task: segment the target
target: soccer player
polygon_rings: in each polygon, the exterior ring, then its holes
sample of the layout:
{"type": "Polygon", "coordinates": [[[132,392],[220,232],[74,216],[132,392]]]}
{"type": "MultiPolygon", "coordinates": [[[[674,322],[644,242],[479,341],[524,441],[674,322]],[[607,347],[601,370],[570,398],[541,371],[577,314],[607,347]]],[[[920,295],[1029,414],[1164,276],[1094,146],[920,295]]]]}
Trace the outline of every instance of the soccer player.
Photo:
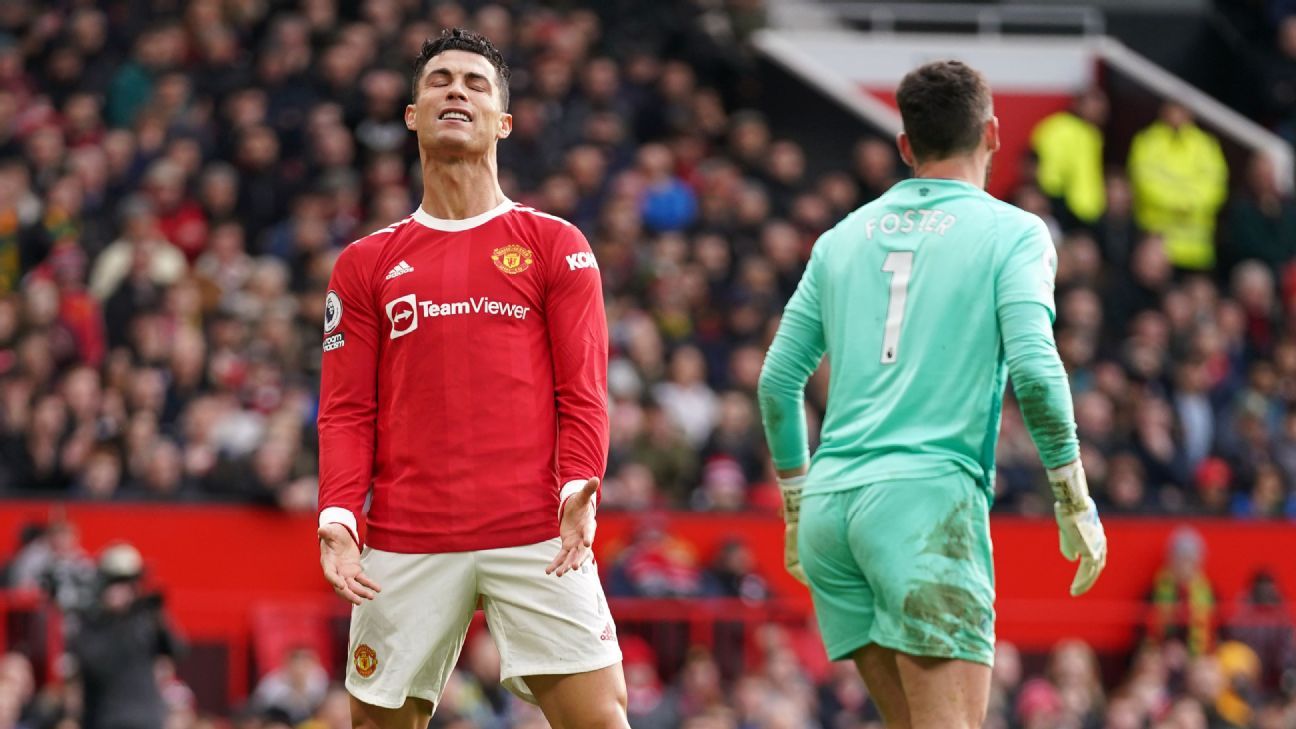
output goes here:
{"type": "Polygon", "coordinates": [[[809,586],[829,658],[854,660],[889,727],[935,728],[980,727],[986,710],[994,645],[993,577],[988,518],[1006,369],[1051,483],[1064,556],[1081,561],[1071,591],[1074,596],[1089,590],[1106,562],[1106,541],[1081,468],[1068,382],[1053,340],[1055,252],[1045,225],[1036,217],[990,197],[983,189],[1000,136],[988,86],[980,74],[959,61],[927,63],[904,77],[896,93],[904,130],[897,138],[900,154],[916,174],[856,211],[820,238],[768,352],[758,388],[763,422],[784,497],[787,569],[809,586]],[[826,351],[832,367],[820,447],[809,461],[802,389],[826,351]]]}
{"type": "Polygon", "coordinates": [[[337,593],[353,603],[346,682],[355,726],[424,729],[460,652],[472,616],[480,601],[501,657],[501,680],[510,691],[539,705],[552,725],[566,729],[626,727],[626,693],[616,632],[591,556],[598,488],[608,446],[606,387],[607,331],[599,271],[587,241],[573,224],[507,200],[498,182],[496,144],[509,135],[508,66],[484,37],[457,28],[425,43],[415,65],[412,102],[405,110],[406,126],[417,135],[424,191],[421,205],[412,215],[349,245],[337,259],[326,300],[320,415],[319,540],[323,573],[337,593]],[[367,497],[370,501],[363,551],[356,525],[367,497]]]}

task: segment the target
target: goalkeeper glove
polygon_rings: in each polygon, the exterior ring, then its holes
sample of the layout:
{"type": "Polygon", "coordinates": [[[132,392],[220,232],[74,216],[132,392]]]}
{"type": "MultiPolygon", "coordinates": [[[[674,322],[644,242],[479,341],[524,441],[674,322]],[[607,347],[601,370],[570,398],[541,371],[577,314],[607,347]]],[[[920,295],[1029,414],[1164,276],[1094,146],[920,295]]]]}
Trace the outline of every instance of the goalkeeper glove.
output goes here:
{"type": "Polygon", "coordinates": [[[806,477],[802,475],[789,478],[778,478],[778,483],[782,497],[785,526],[785,567],[792,576],[803,584],[808,585],[808,581],[800,562],[797,545],[800,500],[806,477]]]}
{"type": "Polygon", "coordinates": [[[1091,588],[1104,568],[1107,556],[1107,540],[1094,503],[1089,493],[1083,467],[1078,459],[1057,469],[1048,469],[1047,474],[1055,502],[1055,516],[1059,529],[1060,551],[1069,562],[1079,560],[1079,566],[1070,590],[1072,596],[1082,595],[1091,588]]]}

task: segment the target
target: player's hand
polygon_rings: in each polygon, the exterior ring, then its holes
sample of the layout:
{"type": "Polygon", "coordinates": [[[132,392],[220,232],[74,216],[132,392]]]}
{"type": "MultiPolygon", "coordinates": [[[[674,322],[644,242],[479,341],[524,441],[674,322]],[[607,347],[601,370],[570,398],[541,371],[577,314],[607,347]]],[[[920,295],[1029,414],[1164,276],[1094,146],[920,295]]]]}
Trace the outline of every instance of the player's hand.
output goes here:
{"type": "Polygon", "coordinates": [[[596,530],[594,498],[599,486],[600,480],[596,477],[588,480],[581,489],[567,498],[561,508],[560,530],[561,548],[551,563],[546,569],[546,574],[554,574],[559,577],[570,571],[580,568],[590,557],[596,530]]]}
{"type": "Polygon", "coordinates": [[[1060,529],[1060,550],[1069,561],[1079,560],[1079,566],[1069,593],[1074,596],[1081,595],[1091,588],[1104,568],[1107,557],[1107,544],[1105,534],[1094,503],[1090,497],[1085,508],[1079,511],[1074,511],[1059,503],[1055,504],[1055,515],[1060,529]]]}
{"type": "Polygon", "coordinates": [[[1107,540],[1095,505],[1088,492],[1087,483],[1082,466],[1078,460],[1058,469],[1050,470],[1048,474],[1055,501],[1055,516],[1059,529],[1059,544],[1063,556],[1070,561],[1079,560],[1079,566],[1070,590],[1071,595],[1078,596],[1088,591],[1095,583],[1105,566],[1107,555],[1107,540]]]}
{"type": "Polygon", "coordinates": [[[320,559],[324,577],[333,587],[337,594],[355,605],[360,605],[365,600],[371,600],[382,590],[378,584],[364,574],[360,561],[360,550],[346,526],[336,523],[322,525],[318,531],[321,555],[320,559]]]}
{"type": "Polygon", "coordinates": [[[783,513],[785,524],[785,569],[798,581],[808,586],[808,580],[800,562],[797,544],[799,524],[799,508],[805,476],[797,476],[789,478],[779,478],[778,482],[783,502],[783,513]]]}

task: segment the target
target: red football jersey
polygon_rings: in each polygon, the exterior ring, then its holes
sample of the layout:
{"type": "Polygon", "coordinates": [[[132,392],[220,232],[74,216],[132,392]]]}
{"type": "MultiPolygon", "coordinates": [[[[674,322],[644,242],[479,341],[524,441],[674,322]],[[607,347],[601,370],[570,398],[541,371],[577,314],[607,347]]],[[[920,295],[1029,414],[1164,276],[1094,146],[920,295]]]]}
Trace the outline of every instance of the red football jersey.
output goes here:
{"type": "Polygon", "coordinates": [[[506,200],[492,211],[464,220],[437,220],[420,208],[410,217],[348,245],[337,260],[327,295],[319,424],[322,521],[347,521],[338,509],[358,516],[372,487],[366,541],[376,549],[407,553],[434,553],[486,549],[535,543],[557,536],[559,484],[602,475],[607,462],[608,426],[606,383],[608,337],[599,270],[584,235],[571,223],[506,200]]]}

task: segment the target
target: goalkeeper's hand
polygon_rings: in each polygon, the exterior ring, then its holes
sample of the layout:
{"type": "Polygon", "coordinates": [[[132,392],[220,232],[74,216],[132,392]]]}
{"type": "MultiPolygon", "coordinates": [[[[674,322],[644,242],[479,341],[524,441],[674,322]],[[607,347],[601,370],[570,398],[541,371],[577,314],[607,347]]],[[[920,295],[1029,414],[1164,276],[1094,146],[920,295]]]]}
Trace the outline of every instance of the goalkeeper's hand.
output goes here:
{"type": "Polygon", "coordinates": [[[1107,555],[1107,540],[1094,503],[1089,494],[1083,467],[1078,459],[1062,467],[1048,470],[1048,477],[1055,501],[1055,515],[1059,530],[1060,549],[1064,557],[1070,561],[1079,560],[1079,566],[1070,590],[1071,595],[1076,596],[1083,594],[1093,586],[1105,566],[1107,555]]]}
{"type": "Polygon", "coordinates": [[[808,581],[800,562],[797,545],[800,501],[805,480],[805,475],[786,478],[779,478],[778,483],[782,497],[785,526],[785,567],[792,576],[803,584],[808,585],[808,581]]]}

